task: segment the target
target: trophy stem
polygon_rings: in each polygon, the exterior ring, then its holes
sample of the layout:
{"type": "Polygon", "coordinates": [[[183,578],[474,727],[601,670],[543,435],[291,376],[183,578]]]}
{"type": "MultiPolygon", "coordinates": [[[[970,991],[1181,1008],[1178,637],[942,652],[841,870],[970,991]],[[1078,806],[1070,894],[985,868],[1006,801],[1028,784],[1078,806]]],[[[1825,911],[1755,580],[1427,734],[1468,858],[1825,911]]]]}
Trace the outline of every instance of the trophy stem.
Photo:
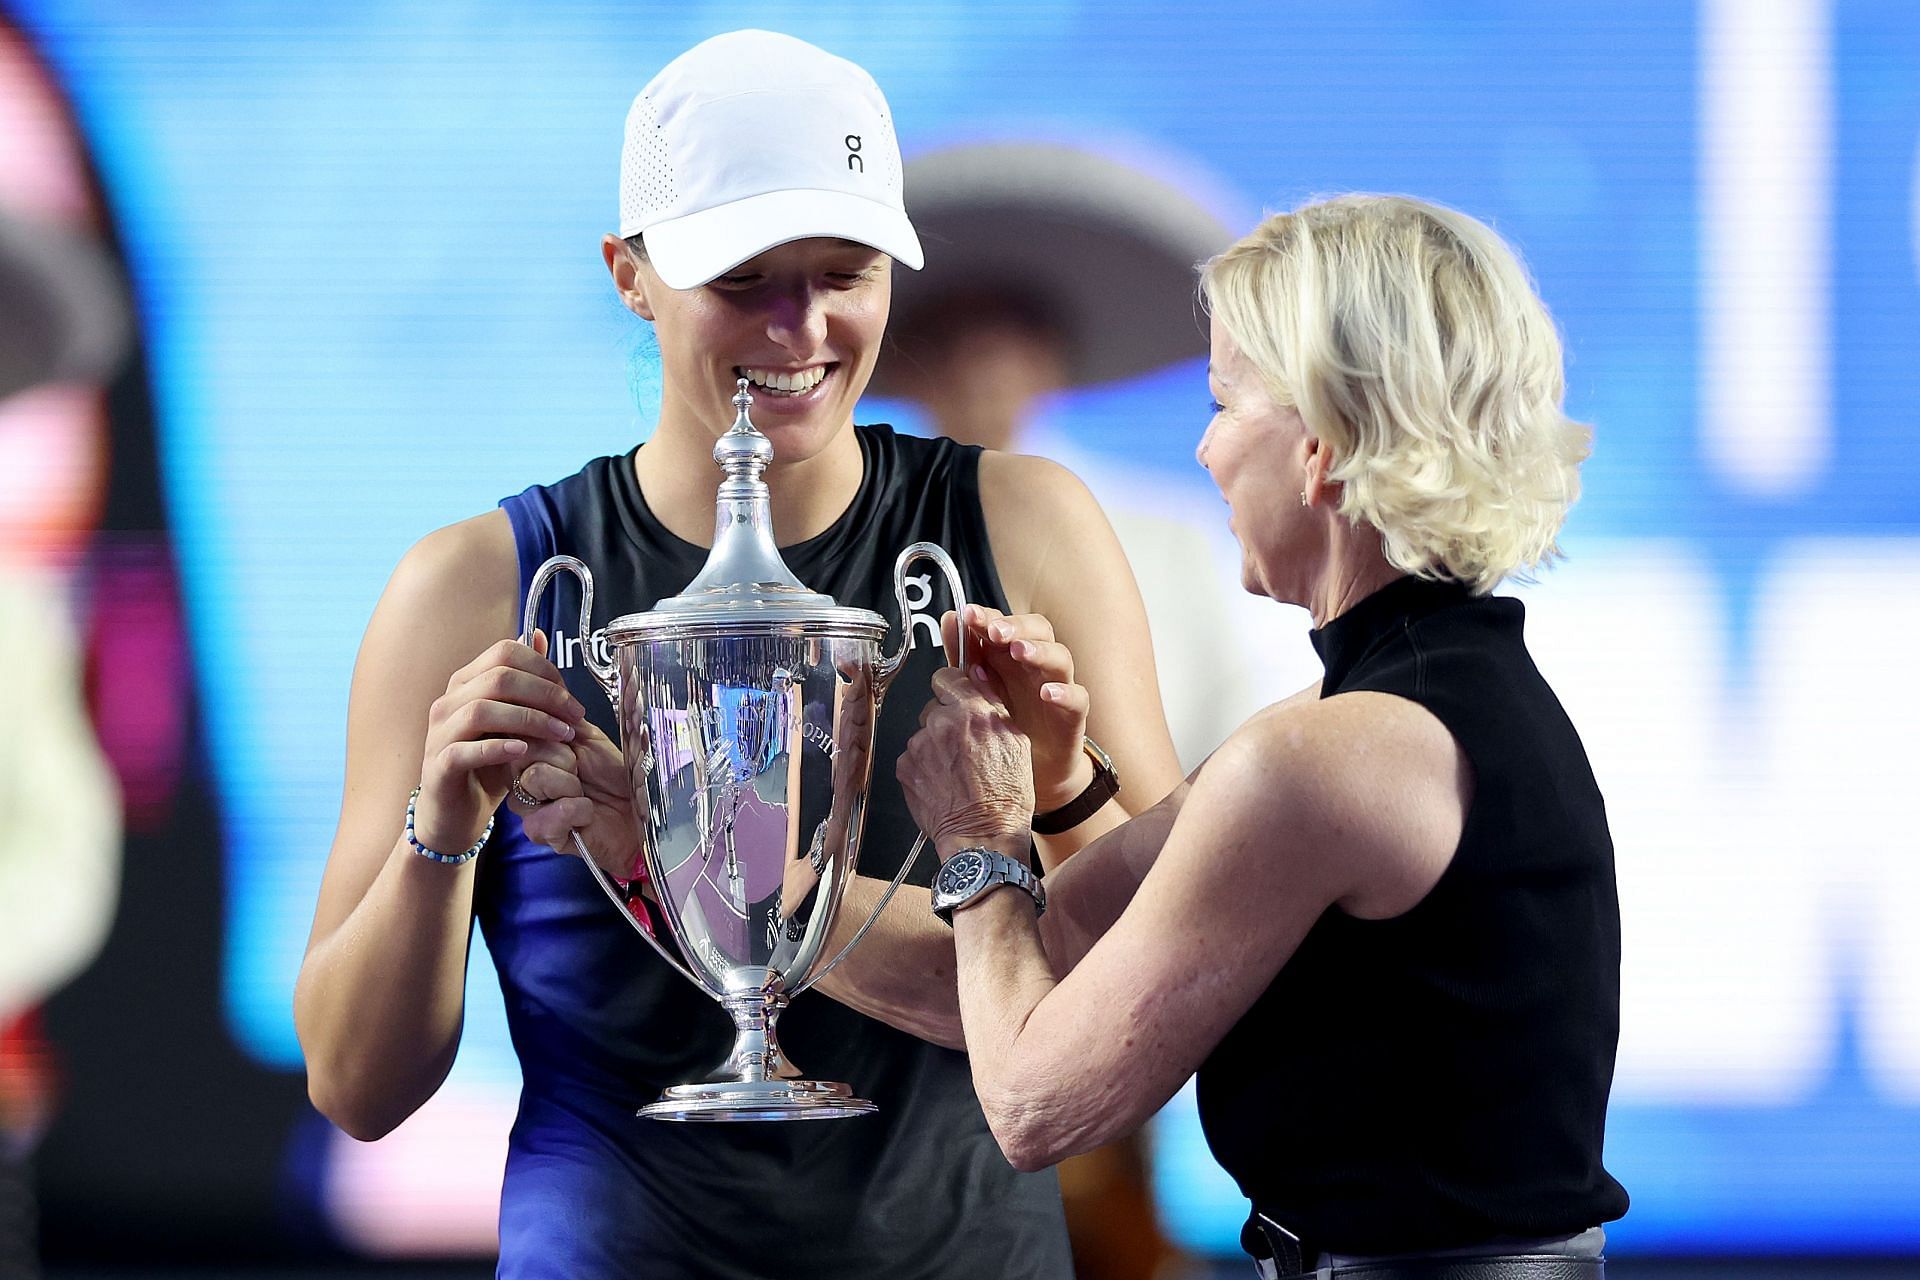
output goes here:
{"type": "Polygon", "coordinates": [[[845,1083],[804,1079],[781,1051],[775,1036],[775,1021],[788,1002],[784,992],[753,990],[729,994],[722,1002],[736,1023],[736,1040],[726,1063],[703,1083],[668,1087],[657,1101],[639,1110],[639,1116],[671,1121],[777,1121],[837,1118],[867,1114],[876,1110],[874,1103],[855,1096],[845,1083]]]}
{"type": "Polygon", "coordinates": [[[754,990],[727,996],[722,1003],[735,1022],[736,1038],[728,1058],[709,1081],[760,1081],[798,1079],[800,1074],[780,1048],[775,1031],[776,1020],[787,1005],[787,998],[781,993],[754,990]]]}

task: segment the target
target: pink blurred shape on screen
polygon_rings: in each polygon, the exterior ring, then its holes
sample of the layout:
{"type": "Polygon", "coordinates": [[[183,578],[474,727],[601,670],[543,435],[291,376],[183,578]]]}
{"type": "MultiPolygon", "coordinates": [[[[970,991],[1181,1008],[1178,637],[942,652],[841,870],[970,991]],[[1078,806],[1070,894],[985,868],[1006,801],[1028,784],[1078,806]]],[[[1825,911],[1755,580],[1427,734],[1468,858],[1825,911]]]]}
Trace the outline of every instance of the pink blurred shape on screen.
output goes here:
{"type": "Polygon", "coordinates": [[[135,831],[153,829],[165,820],[182,774],[186,747],[188,660],[176,581],[164,545],[148,535],[105,535],[97,548],[88,629],[88,693],[97,735],[120,783],[128,829],[135,831]]]}
{"type": "Polygon", "coordinates": [[[388,1255],[440,1256],[483,1254],[497,1249],[497,1216],[514,1101],[512,1087],[492,1088],[449,1080],[433,1098],[391,1134],[374,1143],[360,1143],[334,1131],[327,1163],[324,1195],[331,1219],[346,1241],[363,1251],[388,1255]]]}

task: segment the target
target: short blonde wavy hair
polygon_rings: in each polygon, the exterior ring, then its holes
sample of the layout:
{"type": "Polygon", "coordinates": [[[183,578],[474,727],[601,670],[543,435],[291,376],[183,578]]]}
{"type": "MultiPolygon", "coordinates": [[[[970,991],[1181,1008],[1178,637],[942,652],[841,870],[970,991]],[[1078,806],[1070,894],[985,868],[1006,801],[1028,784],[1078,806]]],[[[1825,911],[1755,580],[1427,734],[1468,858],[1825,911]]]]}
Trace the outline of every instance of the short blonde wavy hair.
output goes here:
{"type": "Polygon", "coordinates": [[[1562,349],[1555,327],[1514,252],[1488,227],[1457,211],[1402,196],[1347,195],[1272,216],[1202,268],[1202,297],[1280,405],[1296,408],[1309,430],[1332,447],[1335,463],[1328,477],[1342,485],[1337,511],[1379,530],[1390,563],[1420,577],[1456,579],[1484,594],[1509,575],[1524,575],[1558,557],[1557,535],[1580,487],[1577,467],[1588,456],[1591,431],[1564,415],[1562,349]]]}

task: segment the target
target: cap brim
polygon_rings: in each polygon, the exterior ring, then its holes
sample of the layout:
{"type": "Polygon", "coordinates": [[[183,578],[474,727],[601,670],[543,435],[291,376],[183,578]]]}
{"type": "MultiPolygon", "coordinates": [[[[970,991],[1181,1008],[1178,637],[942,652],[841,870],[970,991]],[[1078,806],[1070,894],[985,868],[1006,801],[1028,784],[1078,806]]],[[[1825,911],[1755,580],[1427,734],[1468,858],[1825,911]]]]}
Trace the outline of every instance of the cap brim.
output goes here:
{"type": "Polygon", "coordinates": [[[903,211],[841,191],[793,190],[762,194],[652,225],[642,232],[648,258],[657,274],[672,289],[690,289],[703,285],[732,268],[779,245],[810,238],[839,238],[870,246],[917,271],[924,262],[920,241],[903,211]]]}
{"type": "Polygon", "coordinates": [[[1009,293],[1042,301],[1061,330],[1069,382],[1080,387],[1131,378],[1208,352],[1207,329],[1198,307],[1196,267],[1234,239],[1222,217],[1174,183],[1135,166],[1081,148],[1049,143],[969,144],[909,160],[906,177],[915,223],[934,253],[927,269],[894,285],[888,352],[879,362],[869,388],[878,395],[905,394],[910,369],[961,318],[943,313],[943,303],[956,294],[976,295],[1004,287],[1009,293]]]}

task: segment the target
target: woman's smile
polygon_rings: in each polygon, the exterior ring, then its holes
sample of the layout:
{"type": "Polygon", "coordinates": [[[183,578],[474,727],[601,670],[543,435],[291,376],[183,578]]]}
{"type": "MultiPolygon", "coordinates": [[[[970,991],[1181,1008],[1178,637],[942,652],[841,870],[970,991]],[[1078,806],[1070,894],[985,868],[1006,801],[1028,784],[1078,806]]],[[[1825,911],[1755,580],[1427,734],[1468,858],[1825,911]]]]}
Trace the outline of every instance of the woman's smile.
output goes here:
{"type": "Polygon", "coordinates": [[[809,412],[838,392],[840,363],[832,360],[799,368],[740,366],[733,367],[734,377],[747,379],[756,414],[790,415],[809,412]]]}

